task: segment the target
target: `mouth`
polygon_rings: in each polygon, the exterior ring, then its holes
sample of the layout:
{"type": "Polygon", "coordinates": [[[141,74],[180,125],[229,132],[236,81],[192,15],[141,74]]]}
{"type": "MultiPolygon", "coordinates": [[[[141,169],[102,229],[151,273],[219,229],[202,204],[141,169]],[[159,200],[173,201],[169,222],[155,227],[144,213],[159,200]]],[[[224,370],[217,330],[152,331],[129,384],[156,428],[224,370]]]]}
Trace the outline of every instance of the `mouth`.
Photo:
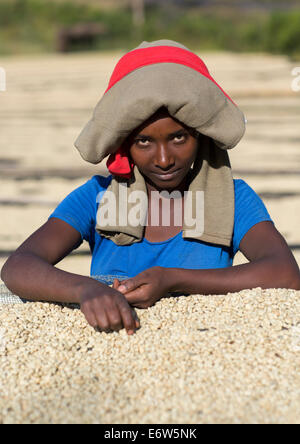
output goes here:
{"type": "Polygon", "coordinates": [[[163,181],[167,181],[171,180],[177,176],[181,170],[179,169],[176,170],[170,173],[163,173],[157,174],[159,173],[153,173],[155,177],[156,177],[163,181]]]}

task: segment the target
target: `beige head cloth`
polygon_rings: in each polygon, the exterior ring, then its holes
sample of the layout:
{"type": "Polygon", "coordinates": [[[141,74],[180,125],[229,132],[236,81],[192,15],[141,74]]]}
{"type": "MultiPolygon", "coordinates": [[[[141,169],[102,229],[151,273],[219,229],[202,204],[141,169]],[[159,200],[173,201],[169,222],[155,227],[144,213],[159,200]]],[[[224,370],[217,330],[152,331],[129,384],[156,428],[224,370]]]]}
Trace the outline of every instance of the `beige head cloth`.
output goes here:
{"type": "MultiPolygon", "coordinates": [[[[93,163],[99,163],[107,156],[117,151],[129,134],[162,107],[167,108],[170,115],[207,137],[201,137],[198,155],[191,176],[189,191],[204,191],[204,226],[201,234],[184,223],[182,236],[220,245],[230,246],[232,238],[234,222],[234,186],[229,158],[226,150],[234,147],[244,135],[245,127],[245,119],[243,114],[209,74],[206,67],[200,58],[178,43],[170,41],[163,40],[149,43],[145,42],[122,58],[116,67],[111,79],[109,88],[96,106],[92,117],[76,140],[75,145],[84,160],[93,163]],[[118,78],[118,70],[124,73],[126,62],[129,66],[127,74],[118,78]],[[138,57],[141,62],[137,65],[132,62],[138,57]]],[[[143,238],[144,226],[133,226],[121,223],[124,218],[119,211],[119,201],[120,183],[127,188],[128,194],[134,191],[146,191],[146,185],[143,177],[135,166],[131,179],[122,179],[114,176],[107,190],[115,194],[117,206],[117,221],[105,227],[103,204],[108,205],[104,194],[98,208],[96,230],[102,235],[109,238],[119,245],[128,245],[134,242],[138,242],[143,238]]],[[[145,220],[148,206],[146,201],[140,206],[140,211],[144,212],[145,220]]],[[[134,204],[128,204],[127,208],[128,214],[134,204]]],[[[185,210],[188,211],[187,205],[192,205],[190,201],[185,203],[185,210]]]]}

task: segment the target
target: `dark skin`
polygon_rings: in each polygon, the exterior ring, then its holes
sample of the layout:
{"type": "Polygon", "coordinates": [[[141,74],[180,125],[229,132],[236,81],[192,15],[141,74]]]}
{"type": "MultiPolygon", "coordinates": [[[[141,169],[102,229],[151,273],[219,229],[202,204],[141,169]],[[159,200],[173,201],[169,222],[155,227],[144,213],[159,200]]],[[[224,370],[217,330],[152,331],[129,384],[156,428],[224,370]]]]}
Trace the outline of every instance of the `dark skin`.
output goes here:
{"type": "MultiPolygon", "coordinates": [[[[120,282],[115,280],[112,288],[91,278],[63,271],[54,266],[82,243],[80,233],[66,222],[53,217],[31,235],[8,259],[1,270],[1,278],[10,290],[21,297],[32,300],[80,303],[82,311],[90,325],[105,331],[113,330],[117,331],[124,327],[128,334],[133,334],[139,324],[132,307],[145,308],[150,307],[172,290],[193,294],[225,294],[248,288],[288,288],[300,290],[300,275],[299,268],[285,240],[270,221],[261,222],[253,226],[246,234],[240,244],[240,250],[249,261],[249,263],[233,267],[218,269],[193,270],[173,268],[153,267],[130,279],[120,282]]],[[[128,139],[130,154],[144,177],[151,203],[151,191],[171,190],[185,191],[188,186],[186,176],[197,154],[198,144],[194,132],[164,112],[159,112],[137,129],[128,139]],[[174,176],[160,176],[174,172],[174,176]]],[[[183,226],[176,226],[171,216],[171,226],[145,227],[145,236],[149,241],[156,242],[168,239],[180,232],[183,226]]]]}

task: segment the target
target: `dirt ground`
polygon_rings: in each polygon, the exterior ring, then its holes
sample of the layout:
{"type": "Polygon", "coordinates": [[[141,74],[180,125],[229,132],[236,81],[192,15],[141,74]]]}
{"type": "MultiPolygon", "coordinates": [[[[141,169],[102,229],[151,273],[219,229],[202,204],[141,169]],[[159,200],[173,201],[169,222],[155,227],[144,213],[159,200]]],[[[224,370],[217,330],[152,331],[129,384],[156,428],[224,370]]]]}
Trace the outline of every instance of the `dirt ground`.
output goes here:
{"type": "MultiPolygon", "coordinates": [[[[120,54],[93,53],[69,55],[48,55],[27,57],[1,58],[0,66],[6,70],[7,90],[0,95],[0,268],[10,253],[34,231],[45,222],[55,207],[66,195],[93,175],[105,173],[104,165],[90,165],[83,161],[72,144],[89,118],[96,103],[106,88],[109,77],[120,54]]],[[[237,55],[229,53],[200,54],[216,80],[242,109],[248,121],[246,134],[238,146],[229,152],[234,178],[242,178],[261,196],[277,228],[285,238],[300,266],[300,92],[294,92],[291,87],[293,77],[291,72],[295,65],[284,56],[254,55],[237,55]]],[[[90,259],[88,244],[84,244],[57,266],[67,271],[89,275],[90,259]]],[[[239,252],[235,257],[234,266],[248,260],[239,252]]]]}

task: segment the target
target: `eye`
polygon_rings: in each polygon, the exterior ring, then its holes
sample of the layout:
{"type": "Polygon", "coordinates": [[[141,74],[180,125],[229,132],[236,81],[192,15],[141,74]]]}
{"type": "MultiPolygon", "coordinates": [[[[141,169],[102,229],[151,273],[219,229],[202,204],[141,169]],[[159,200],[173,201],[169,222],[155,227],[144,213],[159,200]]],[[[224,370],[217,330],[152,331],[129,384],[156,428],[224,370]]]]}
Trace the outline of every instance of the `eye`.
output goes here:
{"type": "Polygon", "coordinates": [[[150,140],[149,138],[143,137],[144,138],[139,138],[135,139],[135,143],[136,145],[141,147],[145,147],[149,146],[151,141],[150,140]]]}
{"type": "Polygon", "coordinates": [[[187,139],[187,135],[188,137],[187,133],[183,133],[175,135],[173,139],[175,143],[184,143],[187,139]]]}
{"type": "Polygon", "coordinates": [[[185,135],[179,135],[174,137],[174,141],[177,142],[183,141],[185,137],[183,136],[185,135]]]}

